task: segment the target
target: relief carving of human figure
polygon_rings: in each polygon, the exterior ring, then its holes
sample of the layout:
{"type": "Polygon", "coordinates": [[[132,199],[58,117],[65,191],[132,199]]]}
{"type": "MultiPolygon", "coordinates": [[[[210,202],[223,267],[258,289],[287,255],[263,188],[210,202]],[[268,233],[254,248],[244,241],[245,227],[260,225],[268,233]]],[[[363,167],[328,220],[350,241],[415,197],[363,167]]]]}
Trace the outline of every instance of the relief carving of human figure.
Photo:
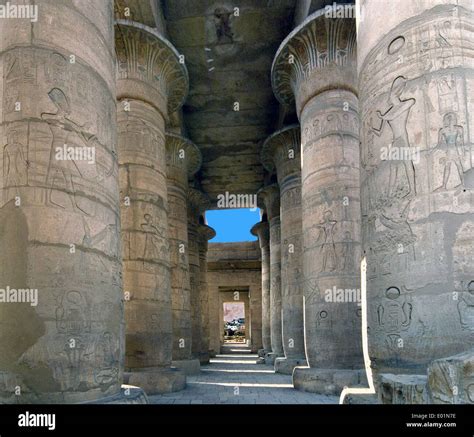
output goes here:
{"type": "MultiPolygon", "coordinates": [[[[377,116],[382,120],[379,128],[372,127],[373,132],[380,137],[387,123],[391,129],[393,140],[389,148],[407,150],[410,146],[407,129],[407,124],[410,112],[416,102],[415,98],[405,99],[400,98],[406,88],[407,78],[400,76],[393,81],[388,99],[389,107],[383,114],[381,111],[376,111],[377,116]]],[[[390,177],[389,184],[389,195],[393,197],[401,186],[405,185],[401,179],[405,179],[408,184],[408,192],[403,197],[416,194],[415,175],[415,170],[412,160],[404,160],[400,161],[391,161],[390,177]],[[400,174],[405,172],[405,178],[400,174]]]]}
{"type": "Polygon", "coordinates": [[[27,184],[27,168],[29,167],[29,163],[26,158],[23,150],[23,146],[19,141],[17,131],[10,131],[7,136],[7,143],[4,147],[3,152],[3,187],[7,190],[5,194],[5,200],[9,201],[9,195],[8,190],[12,188],[16,190],[21,186],[27,184]]]}
{"type": "Polygon", "coordinates": [[[466,152],[464,148],[464,142],[463,127],[458,125],[457,124],[457,117],[455,113],[449,112],[443,116],[443,128],[440,129],[439,133],[437,149],[441,150],[445,153],[444,157],[440,159],[440,164],[442,164],[444,168],[443,173],[443,184],[435,190],[435,192],[447,189],[448,183],[453,170],[457,171],[457,175],[459,179],[459,184],[455,186],[464,185],[464,172],[462,162],[464,156],[466,152]]]}
{"type": "Polygon", "coordinates": [[[324,220],[317,226],[320,230],[319,240],[322,238],[323,242],[321,247],[322,257],[322,272],[333,271],[336,266],[336,250],[334,240],[334,228],[338,222],[332,218],[332,212],[328,210],[324,212],[324,220]]]}

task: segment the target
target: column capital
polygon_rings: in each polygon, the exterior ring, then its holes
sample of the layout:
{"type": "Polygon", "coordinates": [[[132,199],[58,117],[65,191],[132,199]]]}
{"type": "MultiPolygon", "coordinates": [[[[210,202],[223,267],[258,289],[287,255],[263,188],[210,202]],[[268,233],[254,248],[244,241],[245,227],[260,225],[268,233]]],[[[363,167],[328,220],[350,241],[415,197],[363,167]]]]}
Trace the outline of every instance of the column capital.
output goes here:
{"type": "Polygon", "coordinates": [[[326,7],[309,16],[287,36],[278,49],[272,64],[271,75],[272,87],[276,97],[283,105],[291,105],[296,99],[296,107],[298,116],[308,100],[321,92],[332,89],[348,89],[355,93],[357,89],[356,64],[356,28],[354,19],[344,18],[329,18],[330,12],[326,7]]]}
{"type": "Polygon", "coordinates": [[[252,227],[250,231],[254,236],[258,237],[260,246],[261,249],[268,246],[269,244],[269,226],[268,222],[258,222],[252,227]]]}
{"type": "Polygon", "coordinates": [[[177,110],[184,102],[187,96],[189,88],[188,71],[180,55],[171,43],[156,30],[143,24],[128,20],[116,20],[115,29],[115,45],[117,57],[117,99],[135,99],[144,101],[155,107],[167,120],[167,115],[177,110]]]}
{"type": "Polygon", "coordinates": [[[168,171],[169,175],[172,169],[181,173],[184,173],[189,178],[193,176],[198,171],[201,166],[202,160],[202,156],[198,147],[188,139],[179,135],[166,132],[166,156],[168,171]]]}
{"type": "Polygon", "coordinates": [[[301,143],[300,126],[297,124],[293,124],[275,132],[266,139],[262,147],[261,154],[261,161],[266,170],[272,173],[276,170],[280,188],[282,188],[284,181],[290,176],[301,174],[301,168],[300,147],[301,143]]]}
{"type": "Polygon", "coordinates": [[[188,216],[193,219],[197,221],[199,219],[199,215],[210,207],[211,202],[208,196],[203,192],[195,188],[190,187],[187,192],[188,208],[188,216]]]}
{"type": "Polygon", "coordinates": [[[268,216],[268,221],[280,215],[280,190],[278,184],[274,183],[275,184],[268,185],[258,190],[257,195],[265,205],[265,210],[268,216]]]}

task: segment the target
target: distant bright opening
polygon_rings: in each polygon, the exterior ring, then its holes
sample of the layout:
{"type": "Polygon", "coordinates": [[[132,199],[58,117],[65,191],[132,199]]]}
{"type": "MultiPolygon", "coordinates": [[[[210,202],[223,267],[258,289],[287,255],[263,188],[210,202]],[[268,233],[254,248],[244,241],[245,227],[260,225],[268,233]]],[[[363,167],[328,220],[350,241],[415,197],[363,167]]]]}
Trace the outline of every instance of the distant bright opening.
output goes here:
{"type": "Polygon", "coordinates": [[[255,210],[247,209],[223,209],[206,211],[206,220],[208,225],[216,230],[216,237],[209,241],[215,243],[222,242],[234,242],[255,241],[257,238],[249,232],[252,226],[260,221],[260,208],[255,210]]]}
{"type": "Polygon", "coordinates": [[[243,302],[223,302],[223,320],[224,338],[224,342],[245,342],[245,306],[243,302]]]}

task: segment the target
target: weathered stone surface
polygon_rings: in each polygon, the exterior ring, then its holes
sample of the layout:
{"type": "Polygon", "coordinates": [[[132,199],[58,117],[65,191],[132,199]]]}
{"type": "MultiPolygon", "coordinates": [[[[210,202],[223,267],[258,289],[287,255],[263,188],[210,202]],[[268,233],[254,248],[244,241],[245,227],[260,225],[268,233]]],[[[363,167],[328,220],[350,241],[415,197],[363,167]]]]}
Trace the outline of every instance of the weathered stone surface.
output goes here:
{"type": "Polygon", "coordinates": [[[262,200],[265,205],[265,210],[268,218],[270,239],[269,238],[270,256],[270,324],[271,346],[271,354],[273,354],[270,359],[272,362],[277,357],[283,356],[282,331],[282,311],[281,280],[281,235],[280,212],[280,194],[278,184],[271,184],[259,190],[258,195],[262,200]]]}
{"type": "Polygon", "coordinates": [[[377,392],[380,403],[385,404],[424,404],[429,403],[427,388],[427,377],[424,375],[405,375],[383,374],[379,374],[377,382],[377,392]]]}
{"type": "Polygon", "coordinates": [[[339,395],[345,387],[367,386],[367,381],[365,371],[361,370],[329,369],[322,369],[306,367],[295,367],[293,373],[293,384],[296,389],[320,394],[333,395],[339,395]]]}
{"type": "Polygon", "coordinates": [[[428,368],[428,388],[431,402],[435,404],[474,404],[474,350],[471,350],[454,356],[436,360],[431,363],[428,368]]]}
{"type": "Polygon", "coordinates": [[[472,155],[473,133],[472,99],[474,79],[472,58],[465,54],[471,50],[473,38],[472,2],[462,1],[457,5],[427,1],[408,4],[402,1],[389,2],[388,8],[382,12],[377,1],[369,0],[364,3],[366,20],[362,27],[359,42],[360,95],[362,128],[361,133],[363,244],[368,266],[367,280],[370,356],[376,372],[400,374],[424,374],[431,360],[460,353],[473,343],[473,319],[474,261],[472,247],[474,239],[473,186],[468,182],[474,172],[472,155]],[[379,32],[368,31],[375,20],[380,20],[379,32]]]}
{"type": "Polygon", "coordinates": [[[118,404],[137,405],[137,404],[141,405],[148,404],[149,402],[147,395],[142,388],[125,384],[122,384],[120,393],[106,398],[102,398],[96,401],[90,402],[86,402],[83,404],[104,404],[111,405],[118,404]]]}
{"type": "Polygon", "coordinates": [[[190,187],[187,193],[188,204],[187,206],[188,218],[188,238],[189,260],[191,304],[192,332],[192,353],[193,357],[199,359],[202,365],[208,362],[208,354],[204,353],[202,344],[203,336],[202,315],[203,311],[202,302],[202,298],[200,256],[199,252],[201,239],[199,232],[201,214],[209,207],[210,203],[209,199],[200,191],[190,187]]]}
{"type": "Polygon", "coordinates": [[[194,372],[195,364],[192,355],[192,340],[193,336],[192,327],[191,296],[188,229],[188,207],[187,203],[188,189],[188,178],[197,172],[200,166],[201,158],[198,148],[191,142],[183,137],[168,133],[166,139],[167,182],[169,209],[171,277],[172,297],[173,331],[173,362],[175,366],[184,370],[189,369],[194,372]],[[190,363],[185,362],[190,359],[190,363]]]}
{"type": "Polygon", "coordinates": [[[276,172],[280,189],[281,252],[281,283],[282,305],[282,340],[285,357],[275,359],[275,371],[292,375],[293,366],[303,366],[307,365],[305,357],[304,342],[302,265],[302,220],[301,197],[301,164],[300,145],[301,139],[299,125],[293,125],[276,132],[267,139],[262,148],[262,161],[269,173],[276,172]]]}
{"type": "Polygon", "coordinates": [[[118,24],[116,31],[116,42],[117,56],[121,63],[117,80],[125,90],[132,82],[137,89],[160,94],[162,99],[149,103],[148,95],[137,93],[134,99],[119,89],[118,96],[119,152],[124,280],[126,336],[126,370],[132,373],[126,377],[126,381],[141,386],[149,395],[184,389],[186,376],[181,371],[171,370],[173,335],[170,272],[170,259],[165,131],[165,122],[169,105],[173,106],[176,96],[163,81],[179,79],[181,85],[187,87],[187,73],[174,58],[175,78],[164,74],[159,77],[160,67],[157,62],[171,62],[176,53],[170,43],[150,29],[135,23],[118,24]],[[155,55],[148,58],[145,53],[155,55]]]}
{"type": "Polygon", "coordinates": [[[2,139],[0,199],[0,288],[24,289],[37,290],[37,298],[24,303],[0,302],[0,402],[27,403],[71,403],[93,401],[120,393],[123,366],[124,344],[121,266],[120,256],[118,166],[116,153],[115,80],[113,40],[112,1],[91,0],[89,8],[75,2],[42,2],[36,23],[26,19],[2,19],[0,45],[0,135],[2,139]],[[56,152],[66,145],[85,155],[75,155],[73,160],[56,152]],[[70,63],[71,55],[81,62],[70,63]]]}
{"type": "Polygon", "coordinates": [[[207,277],[207,263],[208,241],[209,240],[215,237],[216,233],[214,229],[204,224],[200,223],[198,228],[199,238],[199,254],[200,276],[201,315],[201,340],[200,363],[208,363],[210,357],[216,352],[210,349],[210,333],[209,310],[209,293],[207,277]]]}
{"type": "Polygon", "coordinates": [[[177,369],[173,367],[167,367],[169,368],[157,369],[141,369],[129,374],[125,374],[124,379],[125,383],[135,385],[140,387],[149,395],[168,393],[184,389],[186,385],[186,372],[182,369],[177,369]]]}
{"type": "Polygon", "coordinates": [[[301,129],[303,261],[306,356],[310,369],[299,368],[293,375],[295,387],[311,390],[321,389],[328,390],[339,389],[340,385],[332,381],[331,371],[337,380],[339,374],[358,375],[357,369],[362,367],[362,353],[360,335],[360,302],[358,298],[359,280],[360,234],[358,108],[356,92],[355,25],[353,19],[327,18],[324,9],[311,15],[284,40],[277,52],[272,67],[272,85],[277,98],[285,105],[295,101],[301,129]]]}
{"type": "Polygon", "coordinates": [[[262,325],[261,338],[263,349],[259,350],[258,353],[260,357],[264,357],[266,353],[271,352],[271,337],[270,314],[270,248],[269,244],[270,240],[269,230],[269,226],[268,222],[260,222],[252,227],[251,232],[252,234],[257,236],[259,240],[259,244],[261,252],[261,276],[262,280],[261,293],[262,325]]]}

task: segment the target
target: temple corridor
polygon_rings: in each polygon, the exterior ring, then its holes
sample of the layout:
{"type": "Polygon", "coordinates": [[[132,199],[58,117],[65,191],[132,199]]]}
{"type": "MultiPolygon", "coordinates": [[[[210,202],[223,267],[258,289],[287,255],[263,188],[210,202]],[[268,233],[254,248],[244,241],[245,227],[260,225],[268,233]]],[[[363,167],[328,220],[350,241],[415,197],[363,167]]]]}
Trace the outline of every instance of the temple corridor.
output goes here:
{"type": "Polygon", "coordinates": [[[338,397],[321,395],[299,391],[293,388],[291,375],[286,375],[275,373],[273,366],[266,364],[256,364],[257,354],[252,354],[249,348],[244,345],[231,343],[223,347],[221,353],[210,359],[210,363],[201,367],[201,374],[188,376],[186,388],[181,391],[159,395],[149,396],[149,404],[338,404],[338,397]]]}

